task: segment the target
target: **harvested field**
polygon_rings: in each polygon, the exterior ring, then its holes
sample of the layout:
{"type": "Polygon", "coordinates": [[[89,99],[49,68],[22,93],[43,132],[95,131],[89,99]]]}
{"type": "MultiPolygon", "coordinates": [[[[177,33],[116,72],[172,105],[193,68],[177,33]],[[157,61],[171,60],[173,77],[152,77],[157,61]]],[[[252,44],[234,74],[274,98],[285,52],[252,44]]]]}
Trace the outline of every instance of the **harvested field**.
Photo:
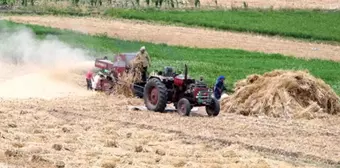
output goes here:
{"type": "MultiPolygon", "coordinates": [[[[106,98],[105,96],[96,95],[88,97],[66,97],[50,101],[42,100],[2,101],[0,117],[5,121],[0,124],[2,140],[0,147],[1,154],[0,161],[13,165],[50,167],[58,162],[64,163],[68,167],[110,167],[154,167],[224,167],[228,166],[235,167],[314,167],[307,164],[297,162],[293,164],[283,158],[276,158],[266,154],[257,154],[253,151],[245,149],[242,145],[234,144],[228,145],[215,140],[213,133],[199,138],[189,130],[196,129],[202,129],[202,133],[207,131],[211,132],[216,126],[202,128],[197,124],[204,122],[216,122],[208,118],[190,118],[182,119],[176,114],[165,114],[145,112],[126,111],[125,105],[141,103],[133,99],[106,98]],[[179,125],[190,120],[190,124],[179,125]],[[10,110],[14,105],[16,109],[10,110]],[[17,156],[10,153],[18,153],[17,156]]],[[[226,140],[227,134],[220,134],[221,138],[226,140]]],[[[232,131],[225,130],[229,135],[232,131]]],[[[225,117],[218,119],[222,121],[225,117]]]]}
{"type": "Polygon", "coordinates": [[[1,74],[4,78],[0,85],[3,90],[13,91],[24,87],[15,94],[15,98],[2,94],[0,98],[1,103],[0,114],[2,121],[0,125],[0,160],[1,164],[20,167],[51,167],[57,165],[65,165],[65,167],[227,167],[316,167],[321,164],[331,166],[340,161],[333,144],[338,143],[338,118],[329,118],[323,121],[293,121],[289,123],[283,120],[259,119],[253,118],[247,119],[241,116],[221,114],[219,118],[207,118],[205,113],[201,110],[191,117],[181,117],[177,114],[171,113],[156,113],[144,111],[131,111],[127,110],[127,105],[143,105],[143,100],[116,95],[109,96],[85,90],[85,83],[83,79],[83,70],[90,68],[92,64],[85,62],[70,68],[63,67],[63,71],[58,71],[60,67],[52,67],[47,72],[40,69],[41,66],[30,66],[3,64],[13,75],[1,74]],[[298,148],[295,140],[303,137],[306,142],[313,138],[313,144],[301,142],[298,148]],[[29,82],[25,76],[37,76],[31,79],[35,82],[29,82]],[[301,153],[293,159],[287,157],[296,153],[301,153]],[[291,131],[297,129],[301,130],[304,135],[291,131]],[[25,74],[14,71],[18,69],[24,70],[25,74]],[[44,87],[48,87],[49,91],[41,92],[44,87]],[[306,138],[304,133],[312,135],[306,138]],[[281,135],[290,135],[283,139],[281,135]],[[274,122],[279,124],[273,127],[274,122]],[[264,138],[271,135],[270,139],[264,138]],[[254,137],[258,140],[253,141],[254,137]],[[21,84],[17,86],[13,84],[21,84]]]}
{"type": "Polygon", "coordinates": [[[151,25],[147,23],[141,22],[122,20],[108,20],[97,18],[88,18],[45,16],[5,16],[4,19],[20,23],[25,23],[41,25],[65,29],[69,29],[91,34],[103,33],[107,33],[108,36],[127,40],[138,40],[156,43],[163,43],[171,45],[175,45],[204,48],[226,48],[241,49],[251,51],[257,51],[267,53],[279,53],[284,55],[288,55],[305,58],[316,58],[340,61],[338,54],[340,51],[340,46],[295,41],[279,38],[245,34],[210,30],[198,28],[190,28],[173,26],[151,25]]]}
{"type": "MultiPolygon", "coordinates": [[[[108,96],[97,94],[84,96],[74,94],[54,98],[49,100],[40,98],[26,99],[1,99],[0,115],[3,120],[0,125],[0,130],[2,141],[0,145],[0,161],[9,165],[49,167],[56,164],[64,164],[68,167],[107,167],[115,165],[119,167],[246,167],[311,167],[336,166],[339,162],[339,147],[333,145],[339,143],[339,117],[310,120],[292,120],[288,121],[281,119],[245,117],[238,115],[222,113],[218,118],[209,118],[200,110],[195,117],[181,117],[177,114],[171,113],[158,113],[143,111],[127,111],[127,105],[142,105],[142,100],[117,96],[108,96]]],[[[78,85],[79,89],[86,86],[78,85]]],[[[77,83],[81,81],[73,81],[77,83]]]]}

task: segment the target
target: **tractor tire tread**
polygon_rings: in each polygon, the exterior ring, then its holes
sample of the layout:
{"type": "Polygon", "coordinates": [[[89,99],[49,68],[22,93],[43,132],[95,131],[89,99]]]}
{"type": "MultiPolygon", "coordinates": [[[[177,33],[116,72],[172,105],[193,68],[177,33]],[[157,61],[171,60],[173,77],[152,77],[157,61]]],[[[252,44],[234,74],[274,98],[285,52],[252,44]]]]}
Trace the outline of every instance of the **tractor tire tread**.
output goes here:
{"type": "Polygon", "coordinates": [[[154,108],[150,108],[148,105],[147,101],[148,93],[147,91],[144,91],[144,100],[146,105],[148,109],[156,112],[164,112],[165,109],[167,104],[167,89],[165,85],[158,79],[157,78],[153,78],[149,80],[146,85],[145,88],[146,89],[150,86],[148,85],[153,85],[158,88],[159,92],[159,99],[157,104],[154,108]]]}
{"type": "Polygon", "coordinates": [[[219,115],[220,110],[220,106],[219,101],[214,98],[212,99],[213,103],[211,105],[207,106],[206,107],[206,111],[208,115],[209,116],[214,116],[214,117],[218,115],[219,115]]]}
{"type": "Polygon", "coordinates": [[[192,107],[188,99],[185,98],[181,98],[177,104],[178,107],[177,108],[178,113],[183,116],[189,116],[191,111],[192,107]],[[181,108],[180,107],[183,103],[186,107],[185,111],[183,112],[181,112],[181,108]]]}

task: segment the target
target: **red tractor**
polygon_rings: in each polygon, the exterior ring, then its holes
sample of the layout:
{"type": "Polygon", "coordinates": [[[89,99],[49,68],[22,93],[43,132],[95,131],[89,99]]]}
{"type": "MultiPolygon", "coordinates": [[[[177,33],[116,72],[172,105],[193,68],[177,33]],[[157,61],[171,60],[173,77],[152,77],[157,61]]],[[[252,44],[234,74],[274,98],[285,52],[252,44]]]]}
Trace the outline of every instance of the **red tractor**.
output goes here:
{"type": "Polygon", "coordinates": [[[196,81],[195,79],[188,78],[188,69],[186,64],[184,76],[183,74],[177,74],[173,72],[173,68],[169,67],[165,67],[164,71],[158,72],[157,75],[150,75],[144,87],[143,96],[145,104],[148,110],[160,112],[164,111],[167,104],[173,103],[179,114],[185,116],[189,116],[192,108],[195,106],[205,106],[207,114],[210,116],[217,116],[220,111],[220,105],[218,101],[212,97],[212,92],[210,88],[208,88],[206,84],[200,81],[196,81]]]}
{"type": "MultiPolygon", "coordinates": [[[[137,97],[143,98],[147,109],[151,111],[162,112],[164,111],[167,105],[173,103],[179,114],[185,116],[189,116],[192,108],[196,106],[205,106],[207,114],[210,116],[217,116],[220,111],[220,104],[216,99],[212,97],[212,92],[210,88],[208,88],[206,84],[200,81],[196,81],[195,79],[188,78],[188,69],[186,64],[185,67],[185,74],[175,74],[172,67],[165,67],[164,71],[160,71],[153,75],[150,75],[146,81],[138,83],[134,83],[131,88],[137,97]]],[[[138,53],[123,53],[116,56],[113,62],[101,59],[96,59],[95,64],[97,68],[108,70],[110,72],[106,79],[102,81],[103,85],[109,82],[119,82],[119,76],[123,73],[127,73],[130,62],[138,53]]]]}

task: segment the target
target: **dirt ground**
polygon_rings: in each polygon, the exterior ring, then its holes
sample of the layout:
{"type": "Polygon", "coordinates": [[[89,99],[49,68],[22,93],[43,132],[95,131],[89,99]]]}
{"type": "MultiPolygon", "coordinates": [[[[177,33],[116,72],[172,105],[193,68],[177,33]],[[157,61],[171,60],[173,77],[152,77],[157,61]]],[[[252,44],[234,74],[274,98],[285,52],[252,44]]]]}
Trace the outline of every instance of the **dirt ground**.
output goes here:
{"type": "Polygon", "coordinates": [[[340,60],[339,54],[340,50],[340,46],[335,45],[311,43],[284,39],[276,37],[270,37],[240,33],[217,31],[199,28],[193,28],[152,24],[142,22],[123,20],[111,20],[96,18],[90,18],[43,16],[8,16],[2,18],[20,23],[26,23],[35,24],[65,29],[70,29],[92,34],[101,33],[105,33],[109,36],[122,39],[131,40],[138,40],[156,43],[163,43],[171,45],[177,45],[204,48],[226,48],[241,49],[251,51],[255,51],[267,53],[277,53],[305,58],[316,58],[333,60],[338,61],[340,60]]]}
{"type": "Polygon", "coordinates": [[[243,2],[246,2],[250,8],[275,8],[273,9],[282,8],[300,8],[304,9],[308,8],[329,9],[339,9],[340,7],[340,1],[338,0],[286,0],[201,0],[201,5],[208,6],[216,6],[216,1],[219,6],[230,7],[243,7],[243,2]]]}

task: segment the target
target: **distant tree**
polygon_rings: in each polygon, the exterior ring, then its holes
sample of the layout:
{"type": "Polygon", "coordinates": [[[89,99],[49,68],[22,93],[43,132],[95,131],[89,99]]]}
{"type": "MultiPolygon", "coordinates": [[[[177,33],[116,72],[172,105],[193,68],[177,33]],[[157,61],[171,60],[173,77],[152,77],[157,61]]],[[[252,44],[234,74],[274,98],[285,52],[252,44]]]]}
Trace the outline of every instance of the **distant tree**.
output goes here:
{"type": "MultiPolygon", "coordinates": [[[[92,6],[97,6],[97,3],[99,3],[99,6],[102,6],[102,0],[90,0],[91,7],[92,6]]],[[[80,0],[78,0],[78,1],[79,1],[80,0]]],[[[111,1],[110,0],[110,2],[111,2],[111,1]]]]}
{"type": "Polygon", "coordinates": [[[150,4],[150,0],[145,0],[145,1],[148,7],[150,4]]]}
{"type": "Polygon", "coordinates": [[[90,2],[91,6],[95,6],[96,2],[96,0],[90,0],[90,2]]]}
{"type": "Polygon", "coordinates": [[[155,3],[156,8],[157,7],[161,7],[163,2],[163,0],[156,0],[155,3]]]}
{"type": "Polygon", "coordinates": [[[79,0],[72,0],[72,4],[76,6],[80,5],[79,4],[79,0]]]}
{"type": "Polygon", "coordinates": [[[4,0],[0,1],[2,5],[7,5],[8,4],[7,0],[4,0]]]}
{"type": "Polygon", "coordinates": [[[200,0],[195,0],[195,7],[199,7],[200,5],[200,0]]]}
{"type": "Polygon", "coordinates": [[[244,1],[243,4],[244,8],[246,8],[247,10],[248,6],[248,3],[244,1]]]}
{"type": "Polygon", "coordinates": [[[170,0],[170,4],[173,9],[175,7],[174,0],[170,0]]]}
{"type": "Polygon", "coordinates": [[[21,6],[27,6],[27,0],[22,0],[21,4],[23,5],[21,6]]]}
{"type": "Polygon", "coordinates": [[[180,1],[176,0],[176,7],[179,8],[179,2],[180,1]]]}

